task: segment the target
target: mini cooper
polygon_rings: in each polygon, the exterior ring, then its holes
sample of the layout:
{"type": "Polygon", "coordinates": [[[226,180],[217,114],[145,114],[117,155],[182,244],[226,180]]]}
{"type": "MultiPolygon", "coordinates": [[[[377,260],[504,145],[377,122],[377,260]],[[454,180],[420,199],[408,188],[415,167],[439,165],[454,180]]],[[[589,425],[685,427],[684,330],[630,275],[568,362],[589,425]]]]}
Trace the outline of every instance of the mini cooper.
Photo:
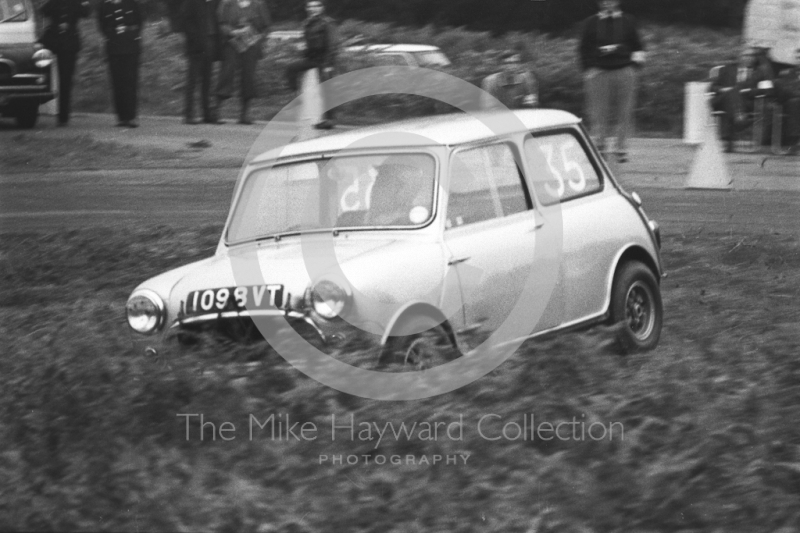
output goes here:
{"type": "Polygon", "coordinates": [[[447,363],[447,359],[471,353],[487,338],[502,343],[604,323],[614,323],[623,351],[646,351],[657,346],[662,326],[660,236],[658,224],[645,215],[639,196],[622,190],[576,116],[557,110],[523,110],[505,113],[513,118],[499,127],[487,127],[496,115],[448,114],[353,130],[289,144],[280,151],[268,151],[249,162],[236,185],[229,215],[214,256],[158,275],[135,288],[127,303],[127,318],[137,348],[152,356],[202,330],[244,341],[261,337],[264,328],[254,322],[290,326],[330,354],[363,333],[377,345],[375,364],[399,361],[416,369],[447,363]],[[435,360],[430,351],[446,353],[445,360],[435,360]]]}
{"type": "Polygon", "coordinates": [[[54,54],[36,41],[40,26],[32,3],[28,0],[0,0],[0,115],[15,118],[18,126],[22,128],[31,128],[35,126],[38,116],[40,105],[55,98],[57,90],[57,76],[55,70],[54,54]]]}

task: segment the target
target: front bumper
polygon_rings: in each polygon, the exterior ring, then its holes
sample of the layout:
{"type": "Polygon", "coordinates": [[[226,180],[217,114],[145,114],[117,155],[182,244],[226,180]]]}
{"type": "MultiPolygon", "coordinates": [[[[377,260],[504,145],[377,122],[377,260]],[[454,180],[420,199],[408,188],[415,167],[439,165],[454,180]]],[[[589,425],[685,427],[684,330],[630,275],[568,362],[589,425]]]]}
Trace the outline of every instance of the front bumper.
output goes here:
{"type": "Polygon", "coordinates": [[[56,93],[52,89],[50,81],[50,74],[46,72],[40,73],[31,73],[17,74],[0,80],[0,106],[10,106],[19,101],[34,101],[41,104],[53,99],[56,97],[56,93]]]}
{"type": "Polygon", "coordinates": [[[22,91],[20,87],[0,87],[0,108],[11,108],[20,102],[34,102],[38,104],[42,104],[54,99],[57,95],[46,88],[37,87],[25,88],[22,91]]]}
{"type": "Polygon", "coordinates": [[[299,312],[278,310],[266,311],[251,311],[246,310],[212,313],[176,319],[162,334],[146,336],[132,331],[131,336],[135,351],[151,357],[158,357],[166,354],[172,348],[194,346],[201,342],[202,337],[208,335],[226,339],[237,344],[249,344],[265,340],[261,330],[254,322],[268,331],[275,331],[288,325],[309,342],[320,347],[326,346],[331,339],[320,329],[310,317],[299,312]]]}

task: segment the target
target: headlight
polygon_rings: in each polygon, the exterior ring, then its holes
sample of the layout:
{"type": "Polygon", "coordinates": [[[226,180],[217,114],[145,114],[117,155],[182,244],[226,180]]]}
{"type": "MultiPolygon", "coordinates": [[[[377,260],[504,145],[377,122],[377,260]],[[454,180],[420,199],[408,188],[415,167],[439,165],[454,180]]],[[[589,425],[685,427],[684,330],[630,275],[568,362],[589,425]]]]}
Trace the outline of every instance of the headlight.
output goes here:
{"type": "Polygon", "coordinates": [[[52,64],[54,57],[53,53],[46,49],[40,49],[33,54],[33,58],[36,68],[43,68],[48,67],[52,64]]]}
{"type": "Polygon", "coordinates": [[[165,317],[165,307],[163,301],[155,292],[148,290],[136,290],[127,301],[126,308],[128,322],[131,328],[139,333],[146,334],[151,334],[160,328],[163,324],[165,317]]]}
{"type": "Polygon", "coordinates": [[[314,311],[324,318],[330,319],[340,315],[349,299],[349,295],[344,289],[334,282],[329,280],[321,280],[315,284],[311,291],[311,301],[314,311]]]}

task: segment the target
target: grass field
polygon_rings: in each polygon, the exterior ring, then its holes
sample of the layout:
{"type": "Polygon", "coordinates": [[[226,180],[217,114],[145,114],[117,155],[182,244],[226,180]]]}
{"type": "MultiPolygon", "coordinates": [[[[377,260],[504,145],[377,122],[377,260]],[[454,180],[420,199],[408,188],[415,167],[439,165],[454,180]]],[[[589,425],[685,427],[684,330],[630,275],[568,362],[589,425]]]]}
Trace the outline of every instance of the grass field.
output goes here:
{"type": "MultiPolygon", "coordinates": [[[[342,38],[359,34],[376,43],[392,42],[434,44],[446,52],[453,62],[452,75],[479,85],[483,77],[497,70],[497,51],[510,48],[523,50],[528,65],[539,77],[542,106],[568,110],[582,116],[583,96],[581,76],[576,57],[577,41],[575,32],[561,36],[513,33],[498,37],[462,29],[407,28],[348,20],[340,24],[342,38]]],[[[678,135],[681,131],[684,83],[706,79],[711,67],[735,57],[739,44],[738,32],[696,28],[651,26],[641,29],[648,52],[648,64],[641,73],[637,109],[637,123],[641,133],[678,135]]],[[[183,87],[185,63],[182,35],[169,32],[166,23],[150,23],[145,28],[143,36],[144,45],[140,78],[140,114],[181,115],[183,107],[183,87]]],[[[94,20],[82,22],[84,45],[77,68],[74,106],[77,111],[112,112],[107,69],[103,46],[94,20]]],[[[298,54],[289,44],[268,47],[259,63],[256,80],[260,97],[254,100],[254,119],[270,119],[295,96],[285,90],[284,69],[298,54]]],[[[386,96],[344,106],[340,114],[343,121],[353,123],[375,122],[428,112],[431,107],[413,96],[386,96]]],[[[237,116],[238,103],[234,97],[223,108],[223,114],[230,119],[237,116]]],[[[356,59],[343,60],[338,65],[341,72],[365,66],[356,59]]]]}
{"type": "Polygon", "coordinates": [[[54,142],[52,138],[44,138],[36,133],[20,133],[8,138],[0,155],[0,172],[38,171],[51,169],[98,168],[106,169],[133,165],[140,168],[162,167],[169,162],[178,162],[181,158],[181,154],[169,150],[151,147],[145,150],[123,143],[98,139],[98,135],[85,133],[76,135],[54,142]]]}
{"type": "Polygon", "coordinates": [[[105,229],[5,235],[0,243],[0,530],[219,531],[255,532],[370,531],[623,532],[787,532],[800,529],[800,375],[797,297],[800,284],[800,241],[791,235],[665,234],[663,252],[668,277],[662,282],[666,316],[661,344],[653,353],[621,358],[606,348],[613,333],[604,329],[528,344],[491,374],[453,393],[422,401],[392,403],[363,400],[331,390],[306,377],[259,345],[244,347],[210,345],[163,365],[152,362],[130,349],[123,302],[137,282],[167,269],[213,253],[220,227],[176,231],[158,226],[118,232],[105,229]],[[475,430],[479,419],[489,413],[517,423],[527,413],[552,424],[575,419],[624,426],[622,437],[610,440],[488,441],[475,430]],[[340,434],[330,440],[331,415],[343,421],[352,413],[357,422],[463,422],[463,439],[386,438],[379,444],[340,434]],[[318,426],[321,437],[311,442],[275,441],[263,429],[249,440],[246,429],[251,413],[263,422],[271,413],[318,426]],[[398,456],[470,455],[466,465],[319,464],[321,455],[398,456]],[[203,413],[205,421],[234,423],[238,429],[232,441],[201,439],[194,419],[189,440],[181,413],[203,413]]]}

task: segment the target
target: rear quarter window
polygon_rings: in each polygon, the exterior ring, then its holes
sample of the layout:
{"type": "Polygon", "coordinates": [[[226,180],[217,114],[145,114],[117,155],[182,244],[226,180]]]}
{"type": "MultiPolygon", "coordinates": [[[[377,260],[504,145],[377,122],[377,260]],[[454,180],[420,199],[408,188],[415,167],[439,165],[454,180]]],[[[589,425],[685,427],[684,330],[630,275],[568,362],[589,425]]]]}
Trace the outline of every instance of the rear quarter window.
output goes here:
{"type": "Polygon", "coordinates": [[[558,133],[526,138],[524,146],[525,156],[532,173],[533,188],[540,202],[544,205],[550,205],[580,197],[600,191],[603,185],[598,170],[593,164],[584,144],[571,132],[558,133]]]}

